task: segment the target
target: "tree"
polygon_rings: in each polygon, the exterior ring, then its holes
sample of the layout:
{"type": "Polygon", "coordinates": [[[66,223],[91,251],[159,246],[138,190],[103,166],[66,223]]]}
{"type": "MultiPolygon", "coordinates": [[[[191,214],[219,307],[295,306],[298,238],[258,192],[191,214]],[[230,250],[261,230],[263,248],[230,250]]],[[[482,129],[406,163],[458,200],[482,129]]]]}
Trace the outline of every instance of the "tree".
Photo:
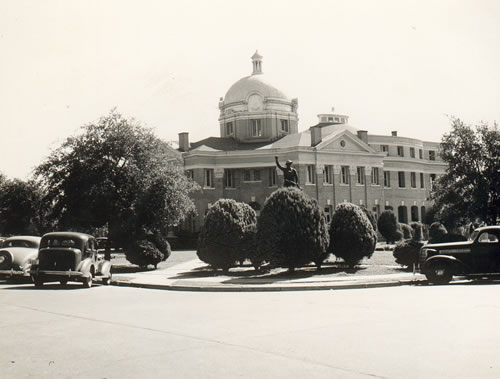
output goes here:
{"type": "Polygon", "coordinates": [[[378,219],[377,225],[379,231],[388,243],[393,242],[400,240],[403,236],[403,232],[398,227],[398,223],[395,215],[391,210],[387,210],[382,212],[378,219]]]}
{"type": "Polygon", "coordinates": [[[272,267],[286,267],[291,271],[313,261],[319,267],[327,256],[326,252],[329,240],[326,219],[322,210],[316,200],[309,197],[302,191],[293,187],[284,187],[273,192],[266,200],[257,223],[257,237],[258,254],[252,256],[251,259],[254,266],[259,266],[265,261],[269,261],[272,267]]]}
{"type": "Polygon", "coordinates": [[[252,237],[255,233],[255,226],[257,221],[255,211],[247,204],[230,199],[220,199],[212,205],[206,214],[203,227],[200,233],[197,254],[200,259],[215,268],[221,268],[225,270],[236,265],[236,261],[243,261],[247,258],[252,242],[252,237]]]}
{"type": "Polygon", "coordinates": [[[495,224],[500,217],[500,131],[496,123],[491,128],[486,124],[477,125],[475,129],[456,118],[451,118],[452,128],[451,132],[443,136],[440,154],[442,158],[448,165],[445,174],[437,180],[433,194],[438,219],[449,227],[453,229],[458,225],[463,225],[478,218],[485,221],[489,224],[495,224]]]}
{"type": "Polygon", "coordinates": [[[41,201],[42,193],[36,184],[31,181],[26,182],[18,179],[9,180],[0,178],[0,233],[9,235],[20,234],[40,234],[42,230],[41,219],[40,215],[41,209],[41,201]]]}
{"type": "Polygon", "coordinates": [[[377,236],[369,219],[360,207],[351,203],[342,203],[337,206],[330,224],[330,244],[329,251],[337,257],[342,258],[349,267],[353,267],[366,257],[370,258],[376,248],[377,236]]]}
{"type": "Polygon", "coordinates": [[[109,232],[108,245],[106,251],[109,260],[109,246],[111,242],[124,246],[139,240],[145,235],[158,233],[165,236],[168,227],[176,225],[195,209],[189,194],[197,188],[195,183],[186,177],[176,159],[176,152],[164,142],[155,136],[152,130],[143,127],[135,120],[125,118],[113,109],[107,116],[103,117],[96,123],[89,124],[83,127],[82,134],[70,137],[58,148],[36,169],[35,174],[46,192],[45,201],[52,205],[50,216],[57,224],[59,228],[85,230],[106,226],[109,232]]]}
{"type": "Polygon", "coordinates": [[[397,263],[412,268],[414,264],[418,263],[420,249],[424,244],[422,241],[423,235],[422,224],[418,222],[414,222],[409,225],[413,231],[411,239],[406,239],[397,243],[393,251],[393,255],[397,263]]]}

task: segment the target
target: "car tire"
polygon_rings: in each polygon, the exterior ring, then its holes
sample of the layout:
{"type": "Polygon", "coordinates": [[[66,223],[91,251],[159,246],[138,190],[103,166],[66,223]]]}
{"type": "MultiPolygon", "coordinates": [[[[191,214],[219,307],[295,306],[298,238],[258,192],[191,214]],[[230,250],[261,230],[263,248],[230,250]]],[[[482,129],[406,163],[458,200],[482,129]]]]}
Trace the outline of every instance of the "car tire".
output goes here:
{"type": "Polygon", "coordinates": [[[83,280],[83,284],[85,288],[91,288],[92,286],[92,276],[90,273],[89,276],[85,277],[83,280]]]}
{"type": "Polygon", "coordinates": [[[446,284],[450,282],[453,276],[452,268],[450,264],[443,262],[436,262],[431,265],[425,274],[429,282],[436,284],[446,284]]]}
{"type": "Polygon", "coordinates": [[[102,283],[105,285],[110,285],[111,283],[112,278],[112,274],[110,274],[109,277],[104,278],[102,279],[102,283]]]}

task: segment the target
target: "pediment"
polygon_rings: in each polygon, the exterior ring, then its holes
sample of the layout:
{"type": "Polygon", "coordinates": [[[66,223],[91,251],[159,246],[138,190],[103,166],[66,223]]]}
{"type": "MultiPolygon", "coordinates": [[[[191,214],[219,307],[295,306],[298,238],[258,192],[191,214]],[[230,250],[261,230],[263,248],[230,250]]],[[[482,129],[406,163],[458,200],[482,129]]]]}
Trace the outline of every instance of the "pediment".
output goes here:
{"type": "Polygon", "coordinates": [[[346,130],[334,135],[327,136],[321,143],[317,145],[317,150],[323,150],[341,152],[348,152],[371,153],[375,153],[375,151],[367,144],[354,135],[346,130]]]}

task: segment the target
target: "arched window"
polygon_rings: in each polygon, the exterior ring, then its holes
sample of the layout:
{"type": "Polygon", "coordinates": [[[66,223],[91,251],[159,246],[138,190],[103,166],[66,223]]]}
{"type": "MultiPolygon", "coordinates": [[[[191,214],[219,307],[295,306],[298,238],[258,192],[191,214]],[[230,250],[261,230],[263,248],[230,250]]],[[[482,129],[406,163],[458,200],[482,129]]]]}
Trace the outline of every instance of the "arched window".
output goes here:
{"type": "Polygon", "coordinates": [[[412,206],[411,209],[411,221],[419,221],[418,212],[418,207],[416,206],[412,206]]]}
{"type": "Polygon", "coordinates": [[[401,223],[408,223],[408,219],[407,208],[406,206],[399,206],[398,209],[398,221],[401,223]]]}

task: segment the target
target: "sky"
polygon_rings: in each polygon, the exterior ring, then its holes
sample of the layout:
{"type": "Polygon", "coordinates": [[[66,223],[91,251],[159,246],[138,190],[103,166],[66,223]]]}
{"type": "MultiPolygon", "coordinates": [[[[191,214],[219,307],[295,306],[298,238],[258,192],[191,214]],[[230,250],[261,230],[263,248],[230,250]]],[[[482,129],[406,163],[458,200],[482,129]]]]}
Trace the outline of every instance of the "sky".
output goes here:
{"type": "Polygon", "coordinates": [[[188,132],[191,142],[219,134],[218,103],[233,83],[252,72],[251,56],[257,49],[263,57],[263,71],[273,84],[299,102],[299,132],[317,123],[317,115],[332,111],[349,115],[350,124],[371,134],[390,134],[394,129],[402,136],[438,142],[450,128],[449,116],[459,117],[468,123],[500,121],[500,1],[393,0],[361,1],[202,0],[110,0],[52,1],[0,0],[0,172],[10,178],[29,179],[33,169],[68,137],[80,133],[82,126],[97,120],[114,108],[125,116],[136,119],[166,141],[177,141],[179,132],[188,132]]]}

